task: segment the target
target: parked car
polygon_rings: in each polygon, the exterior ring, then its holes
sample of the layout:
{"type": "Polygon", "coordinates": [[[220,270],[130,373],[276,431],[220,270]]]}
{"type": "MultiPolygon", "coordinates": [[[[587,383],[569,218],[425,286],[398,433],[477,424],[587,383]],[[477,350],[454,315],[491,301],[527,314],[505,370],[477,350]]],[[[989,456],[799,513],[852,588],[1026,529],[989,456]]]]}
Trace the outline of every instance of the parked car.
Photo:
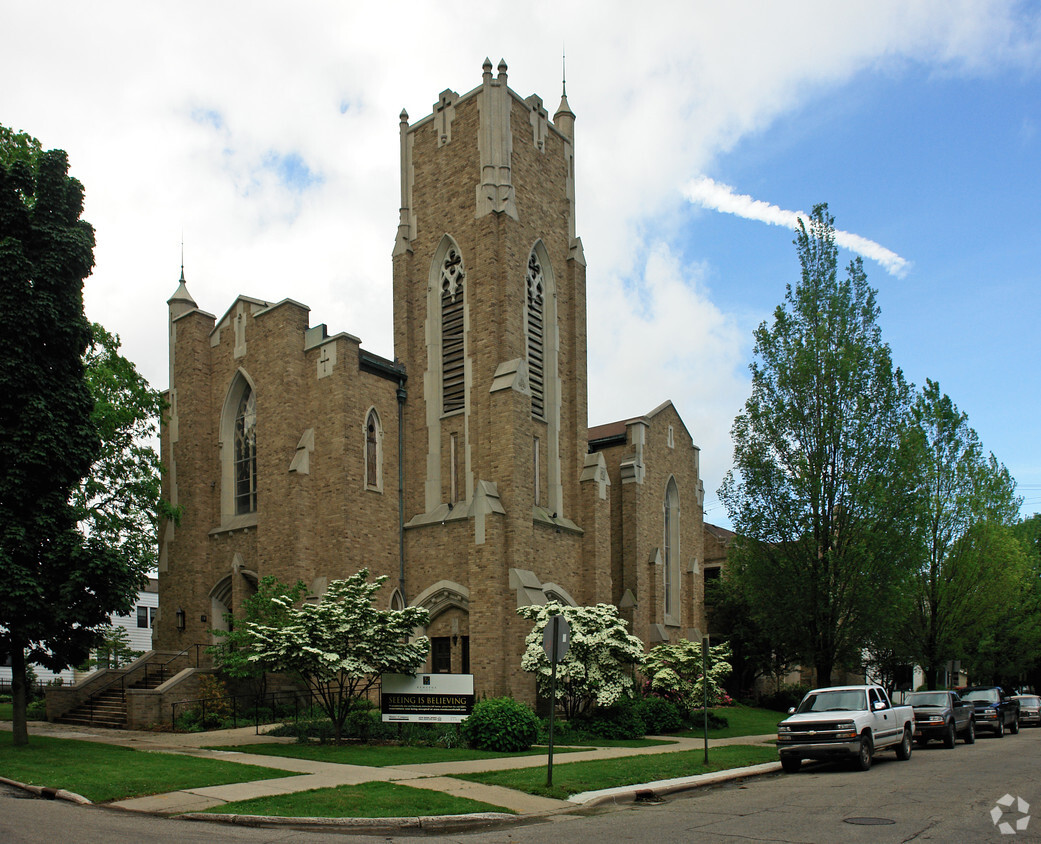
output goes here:
{"type": "Polygon", "coordinates": [[[975,731],[986,730],[991,731],[999,738],[1003,736],[1006,728],[1013,734],[1019,733],[1019,701],[1009,695],[999,686],[978,686],[965,688],[961,693],[962,699],[973,703],[975,710],[975,731]]]}
{"type": "Polygon", "coordinates": [[[1019,726],[1028,725],[1041,726],[1041,697],[1034,695],[1018,695],[1014,698],[1019,701],[1020,706],[1019,715],[1019,726]]]}
{"type": "Polygon", "coordinates": [[[905,704],[912,706],[914,712],[915,726],[914,735],[919,746],[924,746],[932,739],[942,740],[946,748],[953,748],[959,735],[968,745],[975,742],[975,705],[971,702],[963,701],[955,691],[921,691],[907,694],[904,699],[905,704]]]}
{"type": "Polygon", "coordinates": [[[894,706],[883,687],[869,685],[822,688],[811,690],[778,726],[778,751],[784,772],[791,773],[798,772],[802,759],[852,759],[862,771],[871,767],[873,753],[883,749],[895,749],[898,760],[908,760],[911,754],[915,714],[910,706],[894,706]]]}

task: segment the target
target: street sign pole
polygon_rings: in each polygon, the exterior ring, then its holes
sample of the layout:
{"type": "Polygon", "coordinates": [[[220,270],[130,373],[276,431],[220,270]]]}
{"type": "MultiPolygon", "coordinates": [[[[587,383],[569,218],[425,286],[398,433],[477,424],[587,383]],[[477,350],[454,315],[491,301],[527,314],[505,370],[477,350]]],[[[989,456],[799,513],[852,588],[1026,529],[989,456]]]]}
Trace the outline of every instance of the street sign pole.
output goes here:
{"type": "MultiPolygon", "coordinates": [[[[548,747],[547,787],[552,786],[555,711],[557,662],[558,658],[557,651],[557,639],[554,635],[551,647],[551,684],[548,747]]],[[[550,621],[550,625],[556,622],[559,616],[554,616],[550,621]]]]}
{"type": "Polygon", "coordinates": [[[556,686],[557,664],[566,654],[570,645],[570,627],[566,619],[560,615],[556,615],[549,618],[543,634],[543,648],[551,663],[550,708],[548,746],[547,787],[552,786],[552,775],[554,740],[554,730],[556,699],[556,686]]]}

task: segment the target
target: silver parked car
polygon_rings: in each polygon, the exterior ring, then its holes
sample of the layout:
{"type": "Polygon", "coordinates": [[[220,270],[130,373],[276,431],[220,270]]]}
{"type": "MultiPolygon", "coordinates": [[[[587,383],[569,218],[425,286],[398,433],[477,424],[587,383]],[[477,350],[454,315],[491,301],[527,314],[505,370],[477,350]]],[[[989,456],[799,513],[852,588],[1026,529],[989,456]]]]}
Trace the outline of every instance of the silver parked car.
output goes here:
{"type": "Polygon", "coordinates": [[[1028,725],[1041,726],[1041,697],[1034,695],[1018,695],[1014,697],[1020,702],[1019,725],[1028,725]]]}

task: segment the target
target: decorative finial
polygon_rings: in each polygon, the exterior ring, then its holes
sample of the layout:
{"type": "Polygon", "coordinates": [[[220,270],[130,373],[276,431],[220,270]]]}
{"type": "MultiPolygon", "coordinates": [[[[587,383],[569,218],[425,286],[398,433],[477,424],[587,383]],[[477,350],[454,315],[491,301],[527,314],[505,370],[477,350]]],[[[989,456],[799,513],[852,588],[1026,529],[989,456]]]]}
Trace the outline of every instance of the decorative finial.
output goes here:
{"type": "Polygon", "coordinates": [[[508,69],[507,65],[504,59],[500,59],[497,70],[501,74],[505,74],[508,69]]]}
{"type": "Polygon", "coordinates": [[[181,265],[180,282],[183,283],[185,282],[184,269],[184,243],[183,232],[182,230],[181,247],[181,265]]]}
{"type": "Polygon", "coordinates": [[[486,57],[482,67],[484,72],[490,73],[492,69],[492,64],[489,57],[486,57]]]}
{"type": "Polygon", "coordinates": [[[399,116],[399,119],[402,124],[407,124],[409,117],[407,111],[403,108],[399,116]]]}
{"type": "Polygon", "coordinates": [[[566,99],[566,52],[562,46],[562,96],[566,99]]]}

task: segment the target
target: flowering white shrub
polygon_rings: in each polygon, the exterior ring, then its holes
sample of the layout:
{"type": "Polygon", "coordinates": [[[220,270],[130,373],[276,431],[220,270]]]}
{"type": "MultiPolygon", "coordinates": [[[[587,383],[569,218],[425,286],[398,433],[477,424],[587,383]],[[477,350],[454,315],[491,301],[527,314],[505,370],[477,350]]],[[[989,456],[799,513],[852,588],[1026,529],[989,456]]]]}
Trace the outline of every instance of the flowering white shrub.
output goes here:
{"type": "MultiPolygon", "coordinates": [[[[644,660],[643,672],[648,679],[648,687],[651,692],[678,703],[688,714],[694,709],[702,707],[705,697],[705,678],[701,643],[687,640],[660,644],[651,649],[644,660]]],[[[729,661],[731,654],[728,642],[708,647],[708,699],[709,707],[730,699],[719,684],[733,671],[729,661]]]]}
{"type": "Polygon", "coordinates": [[[244,626],[250,660],[267,671],[297,674],[315,694],[319,704],[333,723],[337,742],[341,737],[343,724],[353,705],[386,673],[414,674],[425,661],[429,650],[429,641],[425,636],[410,641],[414,628],[428,624],[429,613],[421,607],[408,607],[402,610],[380,609],[372,605],[372,596],[387,578],[382,575],[369,584],[367,568],[344,580],[332,581],[318,602],[294,606],[290,596],[277,596],[271,600],[285,610],[271,623],[248,621],[244,626]]]}
{"type": "Polygon", "coordinates": [[[610,706],[633,691],[634,684],[633,673],[643,659],[643,647],[641,641],[627,632],[625,621],[619,617],[617,607],[605,604],[588,607],[574,607],[551,602],[544,605],[520,607],[517,611],[519,615],[534,622],[532,630],[526,638],[526,649],[520,665],[524,670],[535,672],[539,693],[549,698],[551,681],[551,664],[542,646],[543,633],[550,617],[561,614],[570,624],[571,640],[569,651],[557,666],[556,698],[570,720],[595,705],[610,706]]]}

